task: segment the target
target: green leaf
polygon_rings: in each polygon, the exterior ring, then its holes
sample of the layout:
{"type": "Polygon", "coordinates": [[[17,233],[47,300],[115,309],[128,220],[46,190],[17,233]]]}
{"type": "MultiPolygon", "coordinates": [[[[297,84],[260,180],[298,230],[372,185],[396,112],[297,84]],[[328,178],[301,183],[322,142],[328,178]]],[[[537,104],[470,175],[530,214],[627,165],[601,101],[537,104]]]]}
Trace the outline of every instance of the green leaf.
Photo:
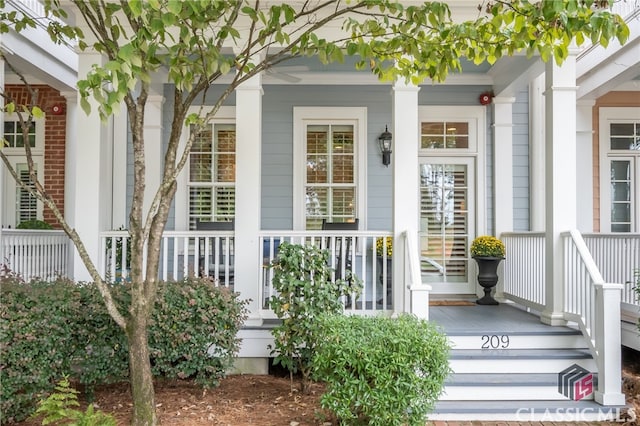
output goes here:
{"type": "Polygon", "coordinates": [[[31,114],[32,112],[33,117],[40,119],[40,118],[44,118],[45,114],[40,107],[36,106],[33,106],[31,114]]]}

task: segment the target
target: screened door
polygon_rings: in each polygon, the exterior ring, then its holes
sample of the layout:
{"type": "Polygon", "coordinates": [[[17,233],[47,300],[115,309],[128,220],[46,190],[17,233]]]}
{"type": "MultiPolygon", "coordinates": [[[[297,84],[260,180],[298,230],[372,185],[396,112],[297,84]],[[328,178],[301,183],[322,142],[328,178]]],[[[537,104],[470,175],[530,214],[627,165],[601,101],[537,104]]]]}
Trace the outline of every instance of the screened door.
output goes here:
{"type": "Polygon", "coordinates": [[[423,281],[431,284],[435,293],[474,293],[474,284],[469,272],[469,252],[470,236],[474,236],[475,198],[474,188],[475,174],[473,158],[424,158],[420,163],[420,259],[423,281]]]}

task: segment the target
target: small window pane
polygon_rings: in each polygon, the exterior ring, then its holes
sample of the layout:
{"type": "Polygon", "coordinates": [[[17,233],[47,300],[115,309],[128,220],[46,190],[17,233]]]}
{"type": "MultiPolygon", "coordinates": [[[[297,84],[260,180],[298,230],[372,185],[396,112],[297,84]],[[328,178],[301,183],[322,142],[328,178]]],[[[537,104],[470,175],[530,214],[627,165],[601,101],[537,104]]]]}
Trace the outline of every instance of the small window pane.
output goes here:
{"type": "Polygon", "coordinates": [[[633,123],[612,123],[610,127],[610,132],[611,136],[626,136],[634,134],[634,127],[635,127],[633,123]]]}
{"type": "Polygon", "coordinates": [[[612,224],[611,227],[611,231],[614,232],[631,232],[631,225],[629,224],[612,224]]]}
{"type": "Polygon", "coordinates": [[[611,221],[612,223],[616,222],[618,223],[622,222],[626,223],[631,221],[630,208],[630,203],[612,203],[611,221]]]}
{"type": "Polygon", "coordinates": [[[611,161],[611,181],[626,181],[630,180],[631,174],[631,166],[630,161],[611,161]]]}
{"type": "Polygon", "coordinates": [[[469,148],[469,126],[468,122],[423,122],[421,125],[421,148],[426,149],[465,149],[469,148]]]}
{"type": "Polygon", "coordinates": [[[615,150],[640,150],[640,122],[634,123],[610,123],[610,149],[615,150]]]}
{"type": "Polygon", "coordinates": [[[613,201],[631,201],[631,188],[629,183],[619,182],[617,183],[612,183],[612,197],[613,201]]]}

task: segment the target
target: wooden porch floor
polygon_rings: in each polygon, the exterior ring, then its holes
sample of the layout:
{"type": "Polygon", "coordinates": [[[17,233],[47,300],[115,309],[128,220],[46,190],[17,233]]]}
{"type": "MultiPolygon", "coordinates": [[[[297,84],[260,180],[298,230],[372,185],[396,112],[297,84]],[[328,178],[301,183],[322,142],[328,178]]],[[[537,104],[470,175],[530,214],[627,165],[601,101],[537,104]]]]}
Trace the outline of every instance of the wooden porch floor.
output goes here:
{"type": "Polygon", "coordinates": [[[463,334],[504,333],[533,334],[537,333],[564,332],[575,329],[563,326],[556,326],[552,327],[541,323],[538,315],[526,311],[516,305],[505,303],[495,306],[478,305],[474,304],[469,306],[430,306],[429,311],[430,320],[440,325],[445,333],[463,334]]]}

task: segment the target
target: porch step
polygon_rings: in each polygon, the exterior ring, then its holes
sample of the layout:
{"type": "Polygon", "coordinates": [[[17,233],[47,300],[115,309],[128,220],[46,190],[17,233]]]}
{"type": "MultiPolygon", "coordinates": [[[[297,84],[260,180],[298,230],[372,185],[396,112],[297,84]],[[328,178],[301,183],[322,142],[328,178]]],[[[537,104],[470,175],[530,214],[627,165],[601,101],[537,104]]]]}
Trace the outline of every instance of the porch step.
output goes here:
{"type": "Polygon", "coordinates": [[[467,350],[453,349],[450,354],[450,366],[454,372],[467,374],[472,373],[515,374],[532,373],[557,373],[576,363],[588,371],[596,371],[597,367],[588,349],[507,349],[485,350],[467,350]]]}
{"type": "Polygon", "coordinates": [[[593,401],[571,401],[543,400],[531,401],[527,400],[513,401],[497,400],[491,401],[441,400],[437,403],[434,410],[429,416],[429,420],[468,421],[505,421],[528,422],[587,422],[602,421],[623,422],[625,406],[603,406],[593,401]]]}
{"type": "MultiPolygon", "coordinates": [[[[564,400],[568,398],[558,391],[558,374],[551,373],[539,374],[494,374],[472,373],[470,374],[455,374],[450,377],[445,384],[444,393],[441,397],[440,401],[476,401],[487,400],[494,401],[498,400],[507,401],[564,400]]],[[[593,393],[584,399],[588,400],[593,399],[593,393]]]]}
{"type": "Polygon", "coordinates": [[[506,332],[503,331],[494,333],[480,334],[476,331],[464,332],[457,331],[447,333],[448,337],[453,349],[517,349],[539,349],[562,348],[579,348],[586,349],[588,346],[586,341],[578,330],[567,328],[554,329],[549,326],[550,330],[543,333],[539,332],[516,332],[512,331],[506,332]]]}

